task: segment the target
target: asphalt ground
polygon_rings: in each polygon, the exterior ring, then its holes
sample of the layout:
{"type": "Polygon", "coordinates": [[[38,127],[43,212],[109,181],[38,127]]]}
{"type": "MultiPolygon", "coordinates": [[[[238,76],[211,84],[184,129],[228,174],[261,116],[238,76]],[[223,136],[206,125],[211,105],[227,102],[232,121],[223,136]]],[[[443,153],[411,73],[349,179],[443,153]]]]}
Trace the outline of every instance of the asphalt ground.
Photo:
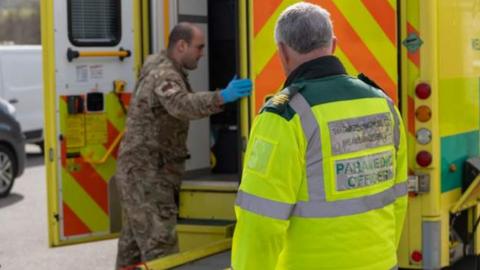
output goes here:
{"type": "MultiPolygon", "coordinates": [[[[7,197],[0,200],[0,270],[25,270],[29,269],[44,270],[58,269],[65,270],[114,270],[117,245],[117,239],[53,248],[48,247],[47,206],[46,182],[44,161],[39,149],[35,146],[27,145],[28,154],[27,161],[27,166],[23,175],[15,181],[11,194],[7,197]]],[[[225,269],[229,264],[230,254],[227,252],[176,268],[182,270],[205,269],[214,270],[225,269]]]]}

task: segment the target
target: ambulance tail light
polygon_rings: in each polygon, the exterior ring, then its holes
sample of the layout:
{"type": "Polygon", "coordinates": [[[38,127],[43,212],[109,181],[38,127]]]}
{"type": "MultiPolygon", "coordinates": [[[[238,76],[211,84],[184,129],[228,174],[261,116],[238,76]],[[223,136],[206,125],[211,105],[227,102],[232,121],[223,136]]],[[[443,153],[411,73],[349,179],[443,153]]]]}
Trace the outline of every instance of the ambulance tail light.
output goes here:
{"type": "Polygon", "coordinates": [[[411,255],[411,260],[416,263],[418,263],[422,261],[423,259],[423,254],[419,251],[413,251],[411,255]]]}
{"type": "Polygon", "coordinates": [[[421,122],[426,122],[430,120],[432,116],[432,114],[431,109],[427,106],[423,105],[419,107],[418,107],[415,113],[417,119],[421,122]]]}
{"type": "Polygon", "coordinates": [[[420,99],[427,99],[431,94],[431,88],[429,84],[425,83],[421,83],[417,85],[415,89],[416,96],[420,99]]]}
{"type": "Polygon", "coordinates": [[[417,142],[420,144],[425,145],[430,143],[432,139],[432,134],[430,130],[425,128],[420,128],[422,129],[417,130],[416,135],[417,142]]]}
{"type": "Polygon", "coordinates": [[[432,160],[432,156],[430,152],[426,151],[419,151],[416,156],[416,160],[417,164],[421,166],[422,167],[427,167],[431,164],[432,160]]]}

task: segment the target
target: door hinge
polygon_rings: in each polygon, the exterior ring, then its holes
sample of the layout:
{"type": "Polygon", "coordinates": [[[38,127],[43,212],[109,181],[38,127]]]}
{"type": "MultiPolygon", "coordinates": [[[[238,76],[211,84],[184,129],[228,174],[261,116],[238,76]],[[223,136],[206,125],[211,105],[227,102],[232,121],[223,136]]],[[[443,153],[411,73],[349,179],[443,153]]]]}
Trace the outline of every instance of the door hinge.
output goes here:
{"type": "Polygon", "coordinates": [[[410,192],[414,192],[419,194],[428,193],[430,190],[430,175],[428,174],[421,173],[414,175],[410,175],[408,178],[408,191],[410,192]]]}

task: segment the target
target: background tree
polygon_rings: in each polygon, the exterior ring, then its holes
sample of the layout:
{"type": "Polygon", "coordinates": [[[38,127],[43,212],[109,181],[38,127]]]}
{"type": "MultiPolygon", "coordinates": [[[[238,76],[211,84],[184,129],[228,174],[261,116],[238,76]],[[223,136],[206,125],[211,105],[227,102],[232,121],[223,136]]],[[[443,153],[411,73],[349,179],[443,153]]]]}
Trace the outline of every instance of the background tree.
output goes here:
{"type": "Polygon", "coordinates": [[[39,0],[0,0],[0,44],[25,44],[23,45],[32,44],[40,44],[41,40],[40,29],[40,11],[39,0]]]}

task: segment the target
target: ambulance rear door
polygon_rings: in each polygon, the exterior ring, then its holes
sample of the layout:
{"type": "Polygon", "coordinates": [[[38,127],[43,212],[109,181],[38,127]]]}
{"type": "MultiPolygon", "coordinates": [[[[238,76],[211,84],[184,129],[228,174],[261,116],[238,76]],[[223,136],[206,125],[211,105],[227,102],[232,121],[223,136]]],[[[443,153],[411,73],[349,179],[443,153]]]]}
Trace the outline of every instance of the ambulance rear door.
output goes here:
{"type": "Polygon", "coordinates": [[[114,184],[111,180],[115,172],[118,147],[124,131],[126,111],[146,47],[143,43],[141,16],[142,12],[147,16],[148,10],[147,1],[83,0],[68,0],[64,1],[42,0],[42,31],[44,68],[45,132],[46,152],[45,159],[47,171],[49,239],[50,246],[55,246],[102,239],[113,237],[121,229],[121,215],[114,184]]]}
{"type": "MultiPolygon", "coordinates": [[[[332,18],[337,44],[335,54],[345,66],[348,74],[355,76],[360,73],[364,73],[384,89],[398,103],[398,63],[397,56],[398,52],[397,37],[397,0],[364,0],[360,1],[342,0],[312,0],[307,2],[317,4],[328,10],[332,18]]],[[[254,81],[255,90],[251,110],[251,116],[256,115],[266,100],[276,92],[282,89],[285,79],[274,38],[274,27],[279,16],[288,6],[301,1],[293,0],[264,0],[260,1],[248,0],[249,19],[249,68],[250,76],[254,81]]]]}

